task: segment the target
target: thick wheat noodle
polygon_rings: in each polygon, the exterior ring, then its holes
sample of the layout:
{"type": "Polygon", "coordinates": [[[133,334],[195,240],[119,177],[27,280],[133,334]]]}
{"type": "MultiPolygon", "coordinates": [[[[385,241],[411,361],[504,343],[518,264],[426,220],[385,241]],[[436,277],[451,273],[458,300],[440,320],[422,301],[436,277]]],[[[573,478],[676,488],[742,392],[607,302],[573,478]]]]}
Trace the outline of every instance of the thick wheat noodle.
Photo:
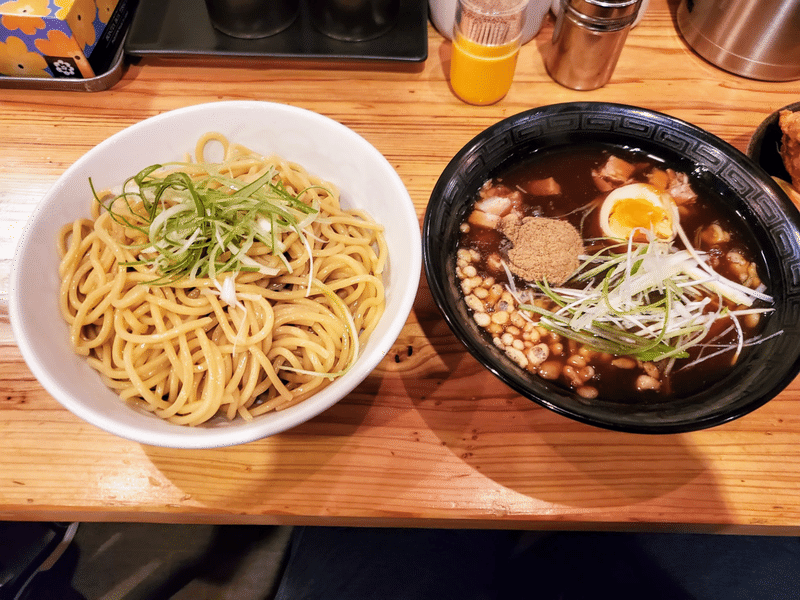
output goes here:
{"type": "Polygon", "coordinates": [[[60,304],[74,347],[122,399],[178,424],[198,425],[218,417],[246,419],[302,401],[328,385],[332,378],[346,371],[355,359],[354,354],[374,329],[385,308],[382,274],[388,255],[382,227],[361,211],[341,209],[336,189],[280,157],[265,158],[212,132],[199,139],[194,154],[197,158],[168,168],[186,173],[196,180],[219,174],[248,183],[274,167],[287,189],[308,204],[317,203],[320,215],[303,232],[313,252],[311,261],[303,237],[294,231],[281,233],[285,262],[257,241],[247,252],[251,258],[280,271],[274,276],[240,271],[235,278],[236,304],[230,306],[221,293],[222,280],[184,278],[169,285],[155,284],[151,265],[121,265],[138,261],[136,246],[147,247],[142,233],[125,227],[93,201],[92,219],[79,219],[63,227],[58,243],[61,279],[60,304]],[[206,163],[209,144],[221,144],[225,158],[221,163],[206,163]]]}

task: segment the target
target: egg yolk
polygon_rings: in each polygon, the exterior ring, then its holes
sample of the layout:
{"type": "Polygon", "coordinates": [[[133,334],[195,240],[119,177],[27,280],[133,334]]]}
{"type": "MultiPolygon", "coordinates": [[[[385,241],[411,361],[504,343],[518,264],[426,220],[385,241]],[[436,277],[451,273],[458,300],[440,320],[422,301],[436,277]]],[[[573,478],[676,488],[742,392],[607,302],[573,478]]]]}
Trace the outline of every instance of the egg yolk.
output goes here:
{"type": "Polygon", "coordinates": [[[670,239],[674,234],[673,200],[664,191],[644,183],[632,183],[613,190],[607,195],[601,207],[599,218],[603,233],[611,238],[626,239],[634,232],[634,238],[638,241],[646,241],[648,237],[644,230],[650,230],[657,238],[670,239]]]}
{"type": "Polygon", "coordinates": [[[669,237],[671,233],[671,227],[667,213],[663,208],[655,205],[651,201],[641,198],[626,198],[615,203],[609,216],[609,224],[612,230],[619,232],[629,232],[635,228],[644,228],[653,230],[660,237],[669,237]]]}

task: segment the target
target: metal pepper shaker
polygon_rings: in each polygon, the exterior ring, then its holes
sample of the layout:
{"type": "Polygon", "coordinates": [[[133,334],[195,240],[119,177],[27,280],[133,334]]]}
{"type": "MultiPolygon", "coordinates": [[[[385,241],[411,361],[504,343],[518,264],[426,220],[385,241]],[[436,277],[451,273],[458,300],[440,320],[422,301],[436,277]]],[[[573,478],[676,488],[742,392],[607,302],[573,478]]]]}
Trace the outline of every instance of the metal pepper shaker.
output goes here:
{"type": "Polygon", "coordinates": [[[562,8],[556,22],[550,52],[546,60],[546,68],[553,79],[563,86],[577,90],[592,90],[604,86],[611,78],[629,31],[637,15],[642,0],[561,0],[562,8]]]}

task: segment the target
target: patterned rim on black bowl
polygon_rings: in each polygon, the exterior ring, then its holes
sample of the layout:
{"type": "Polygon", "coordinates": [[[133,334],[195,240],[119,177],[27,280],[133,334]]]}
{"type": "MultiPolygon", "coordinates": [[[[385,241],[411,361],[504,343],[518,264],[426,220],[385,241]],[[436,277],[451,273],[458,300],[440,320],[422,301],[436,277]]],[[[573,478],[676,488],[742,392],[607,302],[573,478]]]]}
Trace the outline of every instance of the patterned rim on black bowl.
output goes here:
{"type": "Polygon", "coordinates": [[[552,105],[531,109],[494,124],[467,143],[446,166],[431,194],[423,225],[423,262],[432,296],[454,334],[483,366],[518,393],[555,412],[581,422],[608,429],[639,433],[676,433],[707,428],[741,417],[769,401],[784,389],[800,371],[800,213],[768,174],[740,151],[707,131],[668,115],[636,107],[609,103],[579,102],[552,105]],[[462,300],[455,272],[455,256],[460,224],[483,182],[518,163],[566,146],[590,142],[645,152],[690,175],[699,187],[721,199],[727,211],[737,215],[758,245],[776,310],[769,316],[762,335],[766,340],[751,348],[726,377],[693,396],[643,404],[586,400],[557,385],[533,375],[511,363],[500,350],[486,340],[462,300]]]}

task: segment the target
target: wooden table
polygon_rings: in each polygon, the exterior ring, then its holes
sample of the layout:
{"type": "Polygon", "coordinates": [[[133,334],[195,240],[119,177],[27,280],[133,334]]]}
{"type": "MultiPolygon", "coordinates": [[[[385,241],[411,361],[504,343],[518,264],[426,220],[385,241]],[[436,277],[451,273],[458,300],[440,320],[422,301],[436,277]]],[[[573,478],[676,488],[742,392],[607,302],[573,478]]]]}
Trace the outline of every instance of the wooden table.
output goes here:
{"type": "MultiPolygon", "coordinates": [[[[79,420],[44,392],[25,365],[14,342],[3,301],[0,328],[0,519],[365,525],[528,528],[676,530],[800,534],[800,379],[763,408],[734,422],[701,432],[654,437],[610,432],[579,424],[554,414],[511,392],[468,355],[439,315],[423,279],[414,310],[394,348],[370,378],[343,401],[309,423],[272,438],[233,448],[185,451],[147,447],[114,437],[79,420]]],[[[553,31],[551,19],[522,51],[510,94],[491,107],[471,107],[454,98],[447,83],[451,44],[430,27],[428,59],[424,64],[405,66],[258,61],[218,63],[150,59],[128,66],[123,79],[109,90],[92,93],[0,89],[0,293],[5,302],[12,251],[28,215],[59,174],[95,144],[133,123],[173,108],[222,99],[254,99],[287,103],[320,112],[356,130],[382,151],[403,179],[422,218],[431,189],[447,162],[471,137],[498,120],[534,106],[576,100],[624,102],[667,113],[705,128],[744,151],[753,130],[769,113],[800,98],[800,83],[757,82],[726,74],[693,54],[678,34],[675,21],[676,0],[653,0],[643,22],[632,31],[610,84],[594,92],[577,92],[560,87],[549,78],[542,63],[553,31]]]]}

